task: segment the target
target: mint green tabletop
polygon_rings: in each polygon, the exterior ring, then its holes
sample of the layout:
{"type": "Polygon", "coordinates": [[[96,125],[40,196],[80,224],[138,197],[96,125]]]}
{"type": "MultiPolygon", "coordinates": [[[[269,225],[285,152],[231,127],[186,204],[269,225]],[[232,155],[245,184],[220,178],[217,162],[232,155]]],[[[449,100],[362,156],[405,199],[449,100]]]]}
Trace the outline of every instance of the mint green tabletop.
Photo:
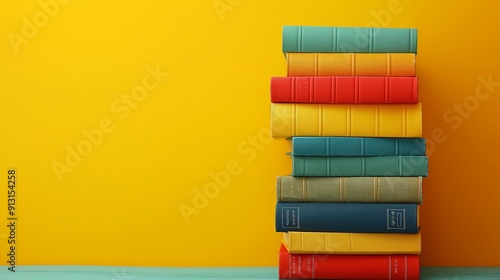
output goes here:
{"type": "MultiPolygon", "coordinates": [[[[143,280],[160,279],[164,280],[203,279],[254,279],[265,280],[278,279],[277,274],[277,267],[255,267],[233,268],[172,268],[128,267],[88,266],[24,266],[16,267],[16,272],[10,272],[7,266],[0,266],[0,280],[57,280],[61,279],[68,280],[143,280]]],[[[421,279],[459,280],[464,279],[500,279],[500,267],[421,267],[421,279]]]]}

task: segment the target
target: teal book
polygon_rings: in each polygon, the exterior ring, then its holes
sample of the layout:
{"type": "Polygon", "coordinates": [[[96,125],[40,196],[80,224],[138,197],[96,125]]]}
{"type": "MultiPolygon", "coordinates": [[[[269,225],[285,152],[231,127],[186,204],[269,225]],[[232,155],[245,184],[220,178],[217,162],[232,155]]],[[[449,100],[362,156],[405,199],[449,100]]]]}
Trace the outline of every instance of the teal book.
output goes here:
{"type": "Polygon", "coordinates": [[[282,30],[282,50],[284,54],[296,52],[323,53],[417,53],[417,37],[418,33],[416,28],[382,28],[360,27],[344,27],[322,26],[284,26],[282,30]]]}
{"type": "Polygon", "coordinates": [[[292,137],[288,139],[291,145],[290,154],[296,156],[425,156],[426,151],[425,138],[390,138],[350,137],[292,137]]]}
{"type": "Polygon", "coordinates": [[[355,176],[409,176],[407,177],[417,176],[428,177],[428,158],[425,156],[393,156],[371,157],[319,157],[297,156],[292,156],[292,176],[342,176],[346,177],[355,176]]]}

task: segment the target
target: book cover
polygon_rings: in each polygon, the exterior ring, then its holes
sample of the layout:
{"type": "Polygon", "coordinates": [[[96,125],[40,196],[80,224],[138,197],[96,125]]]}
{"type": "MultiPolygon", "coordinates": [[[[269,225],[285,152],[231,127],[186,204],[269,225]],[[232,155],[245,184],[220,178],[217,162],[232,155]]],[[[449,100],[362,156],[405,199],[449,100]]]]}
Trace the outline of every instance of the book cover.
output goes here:
{"type": "Polygon", "coordinates": [[[305,202],[300,203],[288,202],[290,203],[277,202],[276,209],[275,227],[277,232],[299,231],[310,232],[340,232],[363,233],[419,233],[418,214],[418,204],[380,203],[327,203],[305,202]]]}
{"type": "Polygon", "coordinates": [[[283,244],[287,248],[288,252],[296,254],[419,254],[421,251],[421,237],[420,233],[409,234],[393,233],[355,233],[333,232],[300,232],[291,231],[283,233],[283,244]]]}
{"type": "Polygon", "coordinates": [[[424,138],[391,138],[369,137],[288,137],[291,155],[300,156],[424,156],[426,153],[426,143],[424,138]]]}
{"type": "Polygon", "coordinates": [[[287,76],[407,76],[409,77],[416,76],[416,55],[412,53],[286,53],[287,72],[287,76]]]}
{"type": "Polygon", "coordinates": [[[298,52],[323,53],[327,52],[342,53],[417,53],[417,41],[418,33],[416,28],[383,28],[361,27],[310,26],[284,26],[282,30],[282,49],[283,53],[298,52]]]}
{"type": "Polygon", "coordinates": [[[273,138],[286,138],[296,136],[338,136],[379,137],[401,137],[418,138],[422,137],[422,107],[421,103],[413,104],[306,104],[284,103],[271,103],[271,132],[273,138]]]}
{"type": "Polygon", "coordinates": [[[356,104],[354,103],[367,104],[388,103],[405,104],[418,103],[418,98],[417,77],[385,77],[379,76],[375,77],[363,76],[309,76],[307,77],[272,77],[270,84],[270,94],[271,102],[278,103],[321,103],[356,104]]]}
{"type": "Polygon", "coordinates": [[[276,193],[278,202],[332,202],[339,203],[343,202],[360,203],[407,203],[422,204],[422,177],[318,177],[278,176],[276,180],[276,193]]]}
{"type": "Polygon", "coordinates": [[[279,252],[279,258],[278,277],[281,279],[339,279],[390,280],[418,280],[420,276],[419,254],[383,254],[373,255],[319,254],[290,254],[282,243],[279,252]]]}
{"type": "Polygon", "coordinates": [[[427,156],[399,156],[367,157],[318,157],[296,156],[292,156],[292,176],[409,176],[418,176],[427,177],[428,173],[428,160],[427,156]]]}

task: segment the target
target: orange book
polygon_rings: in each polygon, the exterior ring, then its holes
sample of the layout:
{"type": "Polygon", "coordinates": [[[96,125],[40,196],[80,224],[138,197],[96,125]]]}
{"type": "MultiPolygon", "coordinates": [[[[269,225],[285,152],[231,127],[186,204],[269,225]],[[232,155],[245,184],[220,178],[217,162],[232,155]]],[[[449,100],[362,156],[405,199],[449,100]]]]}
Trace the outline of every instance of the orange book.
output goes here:
{"type": "Polygon", "coordinates": [[[287,61],[287,76],[402,76],[411,77],[416,76],[415,54],[411,53],[287,53],[286,57],[287,61]]]}

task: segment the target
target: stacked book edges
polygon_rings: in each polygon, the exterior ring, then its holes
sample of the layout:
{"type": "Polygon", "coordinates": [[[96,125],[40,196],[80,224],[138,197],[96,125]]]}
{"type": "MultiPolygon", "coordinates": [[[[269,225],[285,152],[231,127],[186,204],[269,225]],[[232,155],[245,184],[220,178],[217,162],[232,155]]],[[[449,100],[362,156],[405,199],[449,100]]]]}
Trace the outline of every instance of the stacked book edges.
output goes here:
{"type": "Polygon", "coordinates": [[[275,231],[284,234],[279,250],[279,279],[420,279],[419,257],[422,249],[419,221],[419,208],[422,203],[422,180],[429,175],[425,141],[422,137],[422,106],[418,97],[418,80],[416,73],[417,30],[413,28],[378,28],[311,26],[284,26],[282,36],[282,49],[286,59],[287,76],[270,78],[271,120],[272,138],[288,141],[290,149],[287,154],[292,158],[291,174],[276,177],[275,231]]]}

